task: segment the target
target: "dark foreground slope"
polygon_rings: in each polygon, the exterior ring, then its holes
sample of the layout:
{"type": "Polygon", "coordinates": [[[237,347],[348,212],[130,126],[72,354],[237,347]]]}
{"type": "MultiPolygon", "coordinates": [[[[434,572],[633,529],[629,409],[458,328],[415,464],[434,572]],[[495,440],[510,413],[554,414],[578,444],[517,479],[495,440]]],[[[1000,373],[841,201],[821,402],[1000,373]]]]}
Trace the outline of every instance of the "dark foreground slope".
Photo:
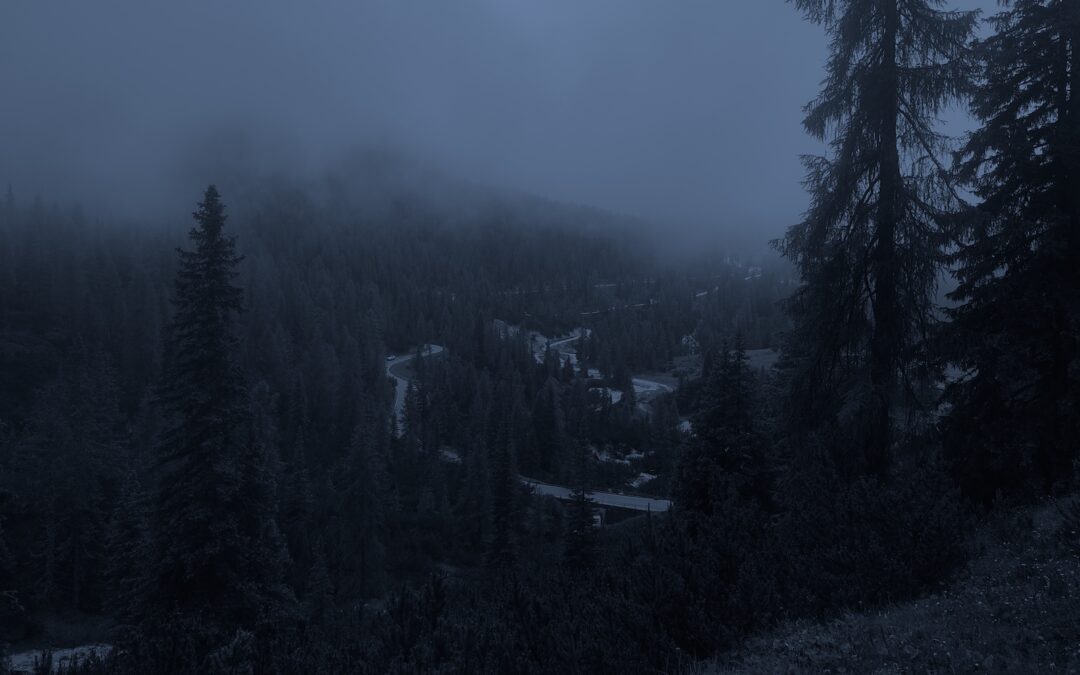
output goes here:
{"type": "Polygon", "coordinates": [[[752,639],[705,671],[713,673],[899,673],[903,672],[1080,673],[1080,553],[1076,517],[1068,518],[1069,506],[1055,503],[1002,513],[980,529],[975,545],[979,552],[957,580],[920,599],[869,612],[852,612],[827,623],[799,622],[784,625],[773,633],[752,639]]]}

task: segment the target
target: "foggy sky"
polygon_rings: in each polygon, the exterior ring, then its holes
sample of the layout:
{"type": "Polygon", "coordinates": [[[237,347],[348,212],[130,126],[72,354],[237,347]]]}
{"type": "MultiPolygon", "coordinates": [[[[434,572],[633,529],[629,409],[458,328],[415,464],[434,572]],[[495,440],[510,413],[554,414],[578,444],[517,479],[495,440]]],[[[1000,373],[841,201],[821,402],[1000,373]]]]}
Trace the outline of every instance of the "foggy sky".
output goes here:
{"type": "MultiPolygon", "coordinates": [[[[816,94],[824,70],[825,36],[782,0],[226,0],[174,2],[151,0],[5,0],[0,6],[0,182],[53,198],[87,198],[87,192],[110,190],[112,199],[136,204],[178,182],[204,183],[214,176],[190,176],[177,167],[200,152],[237,152],[221,139],[240,128],[259,140],[244,151],[268,165],[310,167],[358,144],[395,147],[467,179],[607,208],[678,226],[747,233],[765,241],[796,220],[806,205],[799,154],[821,150],[801,129],[802,106],[816,94]]],[[[994,9],[996,0],[957,0],[952,7],[994,9]]]]}

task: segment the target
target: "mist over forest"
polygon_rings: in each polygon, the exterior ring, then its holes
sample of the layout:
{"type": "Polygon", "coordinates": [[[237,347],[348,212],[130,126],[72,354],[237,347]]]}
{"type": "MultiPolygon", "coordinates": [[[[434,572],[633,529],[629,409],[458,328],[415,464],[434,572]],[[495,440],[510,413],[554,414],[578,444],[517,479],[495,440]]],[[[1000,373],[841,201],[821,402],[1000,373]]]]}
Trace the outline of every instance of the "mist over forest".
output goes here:
{"type": "Polygon", "coordinates": [[[12,1],[0,7],[0,674],[1074,672],[1080,660],[1080,0],[814,0],[656,3],[645,0],[256,1],[161,3],[12,1]]]}

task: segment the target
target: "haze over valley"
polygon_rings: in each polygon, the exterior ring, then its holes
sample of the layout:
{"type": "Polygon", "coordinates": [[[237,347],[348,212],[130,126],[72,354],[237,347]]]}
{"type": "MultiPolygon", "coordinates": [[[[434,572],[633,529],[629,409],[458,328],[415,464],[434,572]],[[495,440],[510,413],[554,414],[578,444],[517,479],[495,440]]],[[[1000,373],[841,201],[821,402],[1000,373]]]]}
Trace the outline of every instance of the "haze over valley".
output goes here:
{"type": "Polygon", "coordinates": [[[1080,0],[764,0],[660,2],[645,0],[313,0],[14,2],[0,6],[0,675],[454,673],[1072,672],[1080,668],[1080,276],[1080,0]]]}

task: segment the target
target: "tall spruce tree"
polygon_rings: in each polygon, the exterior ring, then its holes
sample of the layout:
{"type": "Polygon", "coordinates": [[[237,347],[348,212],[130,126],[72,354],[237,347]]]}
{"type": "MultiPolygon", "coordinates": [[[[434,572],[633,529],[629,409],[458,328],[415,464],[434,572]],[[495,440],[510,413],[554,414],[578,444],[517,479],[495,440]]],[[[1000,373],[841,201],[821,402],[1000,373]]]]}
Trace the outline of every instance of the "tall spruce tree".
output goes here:
{"type": "Polygon", "coordinates": [[[2,517],[0,519],[0,595],[13,590],[14,582],[14,572],[15,568],[14,559],[8,546],[4,530],[2,517]]]}
{"type": "Polygon", "coordinates": [[[943,0],[793,0],[808,20],[824,25],[832,48],[822,93],[806,107],[805,129],[813,136],[830,144],[829,157],[805,157],[811,204],[802,222],[790,228],[777,247],[799,267],[803,283],[788,303],[795,324],[790,343],[800,365],[792,383],[794,422],[801,429],[814,429],[846,407],[859,423],[843,425],[850,436],[843,445],[857,448],[862,455],[848,458],[857,471],[883,475],[889,465],[893,432],[890,418],[899,385],[910,373],[911,350],[923,337],[931,315],[935,282],[941,268],[941,219],[954,200],[937,161],[945,140],[933,129],[936,113],[965,92],[970,62],[967,44],[975,26],[976,13],[942,11],[943,0]]]}
{"type": "Polygon", "coordinates": [[[559,384],[555,379],[549,377],[537,393],[532,409],[530,437],[530,463],[522,462],[522,468],[529,471],[531,475],[538,475],[549,478],[556,472],[563,453],[563,424],[559,384]]]}
{"type": "Polygon", "coordinates": [[[280,498],[280,520],[284,537],[288,548],[291,565],[287,578],[294,589],[304,588],[303,580],[312,561],[313,545],[312,523],[315,510],[315,502],[307,463],[303,427],[299,427],[292,453],[285,465],[280,498]]]}
{"type": "Polygon", "coordinates": [[[595,557],[596,539],[593,516],[593,502],[588,492],[588,445],[576,440],[573,444],[574,464],[574,479],[570,505],[567,508],[567,526],[565,538],[563,561],[566,567],[573,571],[582,571],[592,566],[595,557]]]}
{"type": "Polygon", "coordinates": [[[468,450],[464,458],[464,475],[455,510],[458,523],[458,530],[463,549],[471,553],[484,551],[489,535],[490,498],[487,450],[479,438],[475,438],[468,446],[468,450]]]}
{"type": "Polygon", "coordinates": [[[738,333],[733,344],[725,340],[721,344],[719,356],[715,356],[702,390],[699,410],[693,420],[693,428],[697,437],[715,445],[722,446],[734,435],[752,432],[755,407],[754,375],[750,370],[742,334],[738,333]]]}
{"type": "Polygon", "coordinates": [[[1080,246],[1080,4],[1074,0],[1015,0],[991,20],[996,33],[974,45],[981,68],[971,110],[981,122],[956,158],[960,176],[982,202],[962,215],[955,257],[960,284],[951,297],[961,304],[951,311],[946,354],[964,373],[948,392],[953,405],[946,440],[959,476],[970,494],[989,499],[999,490],[1046,490],[1072,474],[1080,428],[1080,246]]]}
{"type": "Polygon", "coordinates": [[[351,598],[376,596],[382,590],[385,572],[385,523],[383,519],[383,492],[387,479],[385,470],[381,468],[375,428],[378,418],[373,412],[373,407],[368,403],[354,432],[341,473],[341,485],[338,500],[338,522],[336,552],[339,558],[335,565],[337,575],[335,586],[341,594],[351,598]]]}
{"type": "Polygon", "coordinates": [[[678,463],[673,492],[680,511],[707,514],[715,513],[727,495],[725,484],[730,483],[745,497],[753,497],[764,503],[769,495],[764,453],[766,441],[754,428],[758,397],[757,384],[750,369],[742,335],[738,333],[731,349],[727,340],[723,341],[718,355],[710,357],[710,370],[701,395],[700,409],[693,419],[693,435],[684,446],[678,463]]]}
{"type": "Polygon", "coordinates": [[[169,416],[162,440],[161,469],[153,522],[154,554],[150,612],[191,612],[228,624],[251,625],[270,611],[281,594],[280,569],[281,544],[274,523],[274,491],[268,464],[267,430],[253,427],[265,422],[265,411],[253,416],[243,377],[237,364],[238,342],[234,332],[235,318],[242,308],[242,290],[233,284],[241,258],[236,252],[235,239],[224,234],[225,208],[216,187],[209,186],[193,215],[197,225],[190,230],[194,251],[180,250],[166,376],[159,395],[169,416]]]}
{"type": "Polygon", "coordinates": [[[122,478],[120,493],[109,520],[105,543],[108,556],[104,572],[108,592],[106,596],[105,609],[121,622],[138,620],[139,598],[145,592],[147,565],[147,527],[146,499],[135,472],[129,469],[122,478]]]}
{"type": "Polygon", "coordinates": [[[494,443],[489,449],[490,533],[486,550],[485,563],[490,569],[505,570],[512,568],[516,561],[516,496],[517,480],[515,467],[513,442],[510,436],[510,420],[504,420],[499,426],[494,443]]]}

